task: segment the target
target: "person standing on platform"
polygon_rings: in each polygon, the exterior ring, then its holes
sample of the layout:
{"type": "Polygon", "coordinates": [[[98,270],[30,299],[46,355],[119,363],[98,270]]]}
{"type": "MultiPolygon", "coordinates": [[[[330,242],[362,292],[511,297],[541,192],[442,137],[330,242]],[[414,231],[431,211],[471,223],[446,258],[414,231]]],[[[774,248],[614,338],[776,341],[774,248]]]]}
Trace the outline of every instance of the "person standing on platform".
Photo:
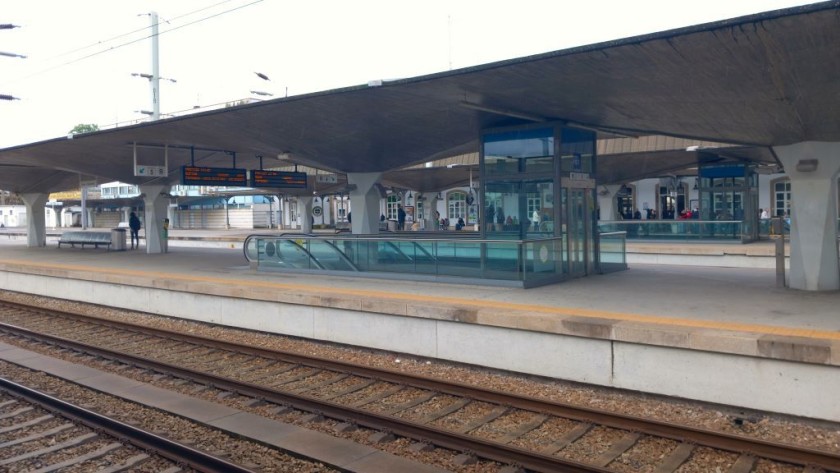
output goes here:
{"type": "Polygon", "coordinates": [[[406,217],[406,213],[402,207],[401,204],[398,204],[398,223],[397,227],[400,231],[404,230],[404,228],[406,217]]]}
{"type": "Polygon", "coordinates": [[[130,236],[131,244],[131,249],[139,248],[139,230],[141,227],[141,221],[134,212],[131,212],[129,219],[130,236]]]}

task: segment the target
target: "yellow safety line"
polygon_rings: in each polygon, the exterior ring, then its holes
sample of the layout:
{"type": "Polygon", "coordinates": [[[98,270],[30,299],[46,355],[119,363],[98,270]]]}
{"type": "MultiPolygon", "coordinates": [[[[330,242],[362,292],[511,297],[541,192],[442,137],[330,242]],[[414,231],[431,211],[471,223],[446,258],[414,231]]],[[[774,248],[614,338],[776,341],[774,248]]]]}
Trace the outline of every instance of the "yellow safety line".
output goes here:
{"type": "Polygon", "coordinates": [[[253,286],[301,291],[318,295],[334,294],[420,302],[433,302],[492,309],[504,309],[589,318],[598,318],[672,326],[759,333],[830,340],[840,340],[840,332],[811,329],[804,329],[766,325],[690,319],[579,308],[549,306],[498,301],[467,299],[454,297],[387,292],[374,290],[341,288],[302,284],[261,281],[245,281],[215,277],[158,272],[117,268],[104,268],[67,264],[49,264],[18,260],[0,260],[1,263],[43,268],[73,270],[111,274],[143,276],[174,280],[209,282],[227,285],[253,286]]]}

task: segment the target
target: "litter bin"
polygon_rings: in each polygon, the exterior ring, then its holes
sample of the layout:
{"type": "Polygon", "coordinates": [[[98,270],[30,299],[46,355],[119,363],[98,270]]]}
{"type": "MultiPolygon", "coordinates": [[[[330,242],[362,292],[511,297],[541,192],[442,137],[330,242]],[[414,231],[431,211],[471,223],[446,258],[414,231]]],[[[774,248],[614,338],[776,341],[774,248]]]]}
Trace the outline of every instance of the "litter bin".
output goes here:
{"type": "Polygon", "coordinates": [[[110,249],[113,251],[126,251],[126,230],[122,228],[115,228],[111,230],[111,244],[110,249]]]}
{"type": "Polygon", "coordinates": [[[397,231],[397,221],[393,220],[389,220],[388,223],[388,231],[393,232],[397,231]]]}

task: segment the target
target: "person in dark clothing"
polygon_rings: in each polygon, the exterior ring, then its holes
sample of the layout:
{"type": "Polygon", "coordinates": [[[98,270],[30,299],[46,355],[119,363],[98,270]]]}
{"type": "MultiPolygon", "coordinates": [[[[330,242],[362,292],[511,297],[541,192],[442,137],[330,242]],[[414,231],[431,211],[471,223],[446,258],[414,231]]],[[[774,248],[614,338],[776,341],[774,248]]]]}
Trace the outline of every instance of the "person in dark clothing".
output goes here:
{"type": "Polygon", "coordinates": [[[129,219],[130,236],[131,242],[131,249],[139,248],[139,230],[141,227],[141,221],[134,212],[131,212],[129,219]]]}
{"type": "Polygon", "coordinates": [[[398,224],[397,226],[398,230],[404,230],[404,226],[406,218],[406,213],[402,207],[401,204],[398,204],[398,224]]]}

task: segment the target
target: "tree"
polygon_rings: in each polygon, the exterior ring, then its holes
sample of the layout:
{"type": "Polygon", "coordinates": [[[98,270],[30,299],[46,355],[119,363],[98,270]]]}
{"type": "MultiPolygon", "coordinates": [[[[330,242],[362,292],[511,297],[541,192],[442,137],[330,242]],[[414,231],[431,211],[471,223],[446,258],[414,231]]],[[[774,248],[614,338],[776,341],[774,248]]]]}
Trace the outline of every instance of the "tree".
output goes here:
{"type": "Polygon", "coordinates": [[[98,125],[94,124],[79,124],[69,131],[69,134],[76,135],[74,134],[79,134],[92,132],[99,131],[98,125]]]}

